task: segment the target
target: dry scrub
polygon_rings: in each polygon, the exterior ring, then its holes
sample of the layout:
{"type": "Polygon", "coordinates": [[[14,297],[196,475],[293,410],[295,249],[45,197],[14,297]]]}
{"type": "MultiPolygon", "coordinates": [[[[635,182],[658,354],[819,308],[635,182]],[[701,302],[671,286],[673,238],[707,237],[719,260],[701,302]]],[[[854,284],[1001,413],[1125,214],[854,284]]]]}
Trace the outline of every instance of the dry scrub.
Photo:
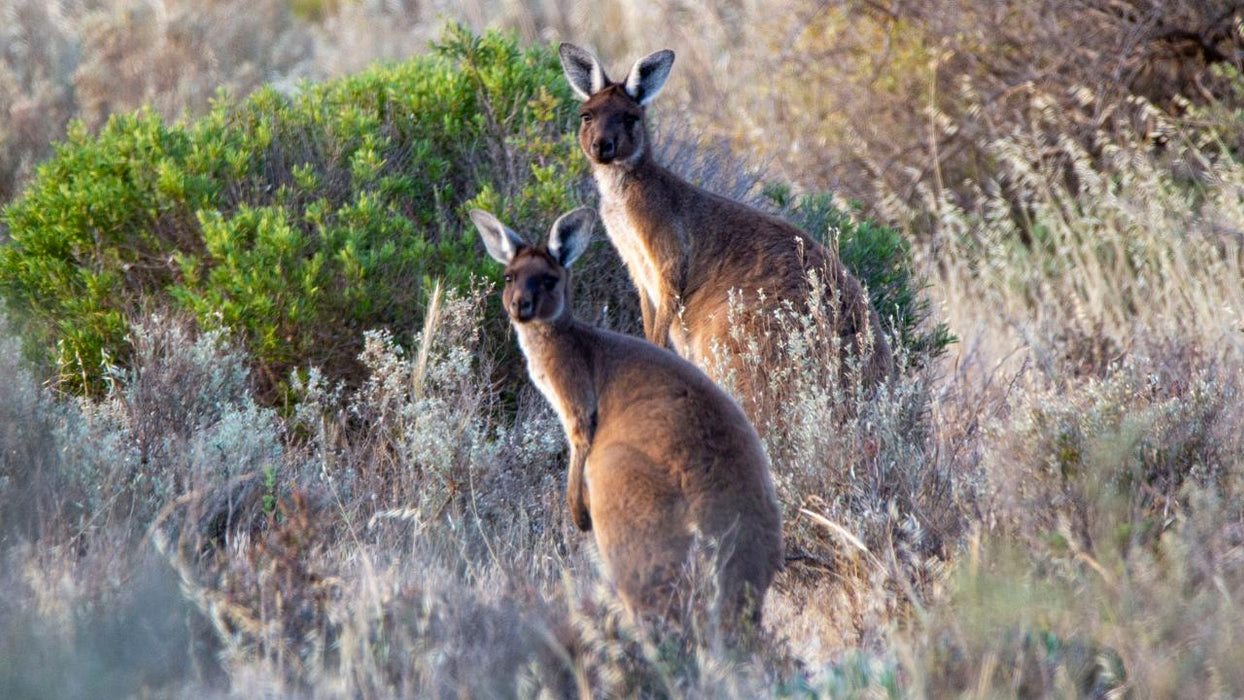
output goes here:
{"type": "MultiPolygon", "coordinates": [[[[465,297],[433,294],[424,331],[414,339],[369,332],[362,358],[368,381],[349,391],[313,371],[299,376],[298,402],[272,410],[254,402],[244,348],[171,317],[151,317],[136,336],[133,369],[111,373],[107,398],[87,402],[52,394],[21,361],[13,328],[0,333],[0,696],[428,695],[877,696],[1116,695],[1226,697],[1244,695],[1244,442],[1244,174],[1240,162],[1238,57],[1239,16],[1220,34],[1217,3],[1134,3],[1135,13],[1082,22],[1101,50],[1071,54],[1024,36],[1059,37],[1061,3],[999,3],[996,16],[970,12],[966,4],[792,3],[783,14],[756,3],[609,3],[591,15],[555,2],[529,8],[475,2],[463,14],[593,44],[612,63],[670,44],[680,56],[665,121],[686,108],[693,128],[708,126],[693,176],[748,197],[755,181],[713,138],[749,149],[767,145],[773,171],[809,188],[836,184],[915,237],[936,311],[962,340],[948,357],[869,397],[831,357],[807,356],[795,332],[789,366],[756,368],[795,380],[795,398],[764,429],[784,510],[789,563],[770,596],[765,640],[749,655],[724,649],[708,629],[637,626],[624,618],[562,502],[565,449],[553,415],[531,389],[505,394],[489,381],[496,350],[480,334],[480,312],[497,301],[483,288],[465,297]],[[1166,49],[1182,26],[1203,40],[1195,56],[1166,49]],[[844,371],[848,382],[798,381],[844,371]],[[1191,86],[1190,95],[1170,97],[1169,85],[1191,86]],[[1107,91],[1092,76],[1114,76],[1107,91]]],[[[49,114],[48,119],[6,122],[5,194],[82,104],[66,77],[108,54],[73,50],[79,9],[106,23],[105,4],[8,3],[29,41],[5,44],[5,65],[35,66],[13,47],[44,51],[30,78],[4,78],[8,114],[49,114]]],[[[420,50],[427,19],[405,3],[356,3],[281,22],[313,37],[310,52],[352,67],[362,27],[395,10],[375,45],[387,55],[420,50]]],[[[159,101],[173,114],[194,107],[195,85],[295,73],[277,58],[290,37],[255,54],[256,73],[223,66],[217,78],[186,69],[179,87],[137,81],[118,94],[159,101]]],[[[776,318],[816,335],[818,319],[776,318]]],[[[1076,3],[1084,13],[1119,3],[1076,3]]]]}

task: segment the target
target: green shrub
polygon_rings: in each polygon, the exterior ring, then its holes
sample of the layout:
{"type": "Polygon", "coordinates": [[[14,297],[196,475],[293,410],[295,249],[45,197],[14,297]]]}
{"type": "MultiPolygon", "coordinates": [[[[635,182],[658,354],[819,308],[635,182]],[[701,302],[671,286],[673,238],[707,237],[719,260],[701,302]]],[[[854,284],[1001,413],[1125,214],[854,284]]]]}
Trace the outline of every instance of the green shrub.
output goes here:
{"type": "Polygon", "coordinates": [[[364,329],[386,326],[403,338],[419,327],[430,279],[441,278],[452,288],[464,289],[472,277],[496,278],[498,269],[477,252],[476,235],[461,216],[470,205],[490,208],[509,221],[546,223],[576,203],[585,166],[568,128],[574,104],[553,52],[544,46],[521,49],[513,38],[492,33],[480,37],[450,25],[428,56],[318,85],[305,85],[292,97],[265,88],[242,102],[224,96],[198,121],[167,126],[151,111],[113,117],[97,136],[77,124],[18,201],[4,212],[12,241],[0,249],[0,289],[29,324],[35,350],[51,351],[62,386],[83,392],[101,389],[105,364],[128,360],[128,320],[138,309],[169,307],[193,314],[206,328],[230,328],[248,344],[265,390],[278,389],[295,366],[319,365],[332,376],[356,377],[364,329]]]}
{"type": "Polygon", "coordinates": [[[940,355],[956,340],[945,323],[932,323],[929,301],[921,294],[929,285],[915,274],[910,240],[895,228],[873,222],[844,211],[835,205],[832,195],[820,191],[795,197],[786,185],[770,184],[763,189],[765,198],[780,208],[785,216],[822,243],[836,248],[846,268],[867,287],[871,299],[888,331],[895,334],[916,366],[940,355]]]}

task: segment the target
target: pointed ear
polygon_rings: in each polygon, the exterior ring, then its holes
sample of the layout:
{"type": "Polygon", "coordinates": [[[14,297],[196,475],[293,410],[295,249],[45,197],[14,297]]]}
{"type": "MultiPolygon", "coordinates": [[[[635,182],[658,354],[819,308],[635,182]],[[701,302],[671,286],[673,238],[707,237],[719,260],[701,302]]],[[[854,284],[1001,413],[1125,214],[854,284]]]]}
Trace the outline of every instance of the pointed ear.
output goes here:
{"type": "Polygon", "coordinates": [[[559,48],[559,53],[565,75],[574,91],[585,102],[590,96],[606,87],[610,82],[602,66],[595,56],[586,50],[569,43],[562,43],[559,48]]]}
{"type": "Polygon", "coordinates": [[[626,78],[625,87],[627,93],[640,104],[645,106],[654,99],[661,90],[670,74],[675,57],[674,52],[668,49],[653,53],[636,62],[626,78]]]}
{"type": "Polygon", "coordinates": [[[495,216],[483,210],[473,209],[470,213],[470,217],[475,224],[483,240],[487,251],[492,258],[504,265],[508,265],[518,252],[527,247],[526,242],[513,231],[500,222],[495,216]]]}
{"type": "Polygon", "coordinates": [[[548,246],[549,253],[564,267],[568,267],[581,256],[590,240],[593,226],[595,222],[595,214],[590,208],[580,208],[562,215],[552,226],[548,246]]]}

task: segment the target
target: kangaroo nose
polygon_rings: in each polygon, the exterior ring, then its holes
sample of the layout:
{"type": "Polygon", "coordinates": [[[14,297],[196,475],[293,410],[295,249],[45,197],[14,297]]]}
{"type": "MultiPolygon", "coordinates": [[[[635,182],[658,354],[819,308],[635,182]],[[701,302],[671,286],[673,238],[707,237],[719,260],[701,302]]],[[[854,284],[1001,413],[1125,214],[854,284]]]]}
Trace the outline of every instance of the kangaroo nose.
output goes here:
{"type": "Polygon", "coordinates": [[[593,143],[594,154],[599,160],[606,161],[614,157],[616,148],[613,140],[609,139],[599,139],[593,143]]]}
{"type": "Polygon", "coordinates": [[[527,298],[516,300],[515,307],[516,315],[520,321],[524,321],[528,320],[533,316],[534,310],[534,305],[531,299],[527,298]]]}

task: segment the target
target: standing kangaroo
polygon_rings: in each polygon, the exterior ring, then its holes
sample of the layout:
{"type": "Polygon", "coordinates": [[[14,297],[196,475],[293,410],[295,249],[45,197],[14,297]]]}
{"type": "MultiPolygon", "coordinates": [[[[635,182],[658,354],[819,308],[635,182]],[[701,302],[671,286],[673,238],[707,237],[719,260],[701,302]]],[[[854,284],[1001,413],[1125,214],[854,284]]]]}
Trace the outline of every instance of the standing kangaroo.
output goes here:
{"type": "Polygon", "coordinates": [[[679,581],[696,536],[708,537],[719,546],[716,574],[722,609],[734,618],[748,611],[758,623],[764,595],[783,559],[780,514],[766,458],[756,432],[737,404],[698,369],[671,352],[635,338],[586,325],[572,318],[569,267],[585,250],[595,218],[589,209],[580,209],[562,215],[553,225],[547,247],[532,247],[488,212],[475,210],[470,213],[490,255],[507,267],[502,300],[525,356],[530,377],[556,411],[570,444],[568,499],[573,522],[583,531],[593,530],[607,572],[628,608],[676,615],[679,607],[679,581]]]}
{"type": "MultiPolygon", "coordinates": [[[[645,107],[658,95],[670,73],[675,53],[665,49],[638,60],[622,83],[611,82],[595,55],[565,42],[559,50],[566,78],[583,102],[580,108],[579,144],[588,158],[601,196],[600,211],[610,237],[640,294],[644,331],[649,341],[664,347],[670,342],[679,354],[712,373],[715,345],[736,355],[752,342],[758,343],[763,367],[780,358],[780,338],[766,331],[774,312],[789,302],[798,312],[807,312],[813,292],[808,272],[815,271],[828,293],[815,295],[836,302],[837,308],[828,310],[844,352],[868,357],[863,372],[868,383],[886,378],[893,370],[893,358],[876,313],[858,281],[849,274],[835,253],[796,227],[776,217],[692,185],[654,161],[645,122],[645,107]],[[747,306],[737,321],[745,333],[730,335],[730,289],[740,290],[747,306]]],[[[754,388],[742,387],[745,397],[754,398],[754,388]]]]}

